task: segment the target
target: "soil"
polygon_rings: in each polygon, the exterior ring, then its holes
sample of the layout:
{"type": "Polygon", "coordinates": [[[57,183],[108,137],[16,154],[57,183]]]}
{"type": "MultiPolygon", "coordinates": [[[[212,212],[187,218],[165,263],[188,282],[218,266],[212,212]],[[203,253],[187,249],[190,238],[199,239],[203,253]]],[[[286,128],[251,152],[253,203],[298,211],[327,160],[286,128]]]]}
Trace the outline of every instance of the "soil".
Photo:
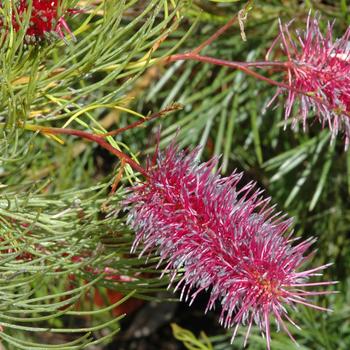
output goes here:
{"type": "MultiPolygon", "coordinates": [[[[193,332],[197,337],[202,330],[209,336],[211,336],[224,333],[222,329],[217,322],[218,316],[217,312],[210,312],[204,314],[208,298],[204,293],[190,306],[183,302],[148,302],[132,315],[128,315],[123,321],[121,325],[121,330],[117,335],[113,342],[107,346],[104,350],[182,350],[186,349],[184,345],[173,336],[170,324],[175,323],[179,326],[193,332]]],[[[168,295],[168,298],[173,296],[168,295]]]]}

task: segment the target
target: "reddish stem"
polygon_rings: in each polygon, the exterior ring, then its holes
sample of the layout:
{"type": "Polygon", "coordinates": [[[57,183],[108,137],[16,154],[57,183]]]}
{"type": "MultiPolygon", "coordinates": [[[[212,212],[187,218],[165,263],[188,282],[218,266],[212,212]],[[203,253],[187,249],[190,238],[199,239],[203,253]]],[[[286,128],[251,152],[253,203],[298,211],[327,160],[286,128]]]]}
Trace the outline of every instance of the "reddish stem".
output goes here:
{"type": "Polygon", "coordinates": [[[36,129],[43,132],[47,134],[63,134],[81,137],[82,138],[95,142],[105,149],[107,150],[116,156],[121,160],[128,164],[135,170],[139,172],[146,177],[148,177],[148,174],[144,168],[143,168],[133,160],[129,156],[122,152],[116,149],[103,139],[101,136],[83,131],[79,130],[71,129],[60,128],[42,127],[37,126],[36,129]]]}
{"type": "Polygon", "coordinates": [[[143,124],[144,123],[163,116],[169,113],[177,110],[182,109],[182,105],[181,105],[177,103],[173,103],[173,104],[158,112],[152,114],[125,127],[121,128],[105,133],[98,135],[101,137],[114,136],[125,131],[136,127],[143,124]]]}
{"type": "Polygon", "coordinates": [[[229,61],[207,56],[199,55],[192,52],[181,54],[177,54],[170,56],[167,60],[167,62],[172,62],[182,60],[192,60],[211,64],[219,66],[225,66],[233,69],[237,69],[242,71],[249,75],[273,85],[283,88],[290,89],[292,88],[289,85],[275,81],[264,76],[250,69],[249,67],[276,67],[280,68],[287,69],[289,65],[289,62],[274,62],[268,61],[246,62],[229,61]]]}
{"type": "Polygon", "coordinates": [[[182,60],[190,60],[202,62],[211,64],[219,66],[225,66],[233,69],[237,69],[255,78],[266,82],[277,87],[289,90],[299,94],[305,95],[310,98],[323,105],[330,109],[334,109],[328,103],[317,97],[295,88],[285,83],[276,81],[272,79],[266,77],[250,69],[250,67],[276,67],[288,70],[292,68],[292,63],[288,61],[284,62],[265,61],[249,62],[244,62],[230,61],[219,59],[213,57],[200,55],[192,52],[172,55],[167,58],[166,62],[172,62],[182,60]]]}
{"type": "Polygon", "coordinates": [[[240,14],[241,11],[246,12],[253,0],[249,0],[242,10],[237,14],[230,19],[225,25],[218,30],[211,36],[197,47],[191,51],[194,54],[199,54],[204,48],[208,46],[214,41],[218,38],[232,26],[237,19],[240,14]]]}

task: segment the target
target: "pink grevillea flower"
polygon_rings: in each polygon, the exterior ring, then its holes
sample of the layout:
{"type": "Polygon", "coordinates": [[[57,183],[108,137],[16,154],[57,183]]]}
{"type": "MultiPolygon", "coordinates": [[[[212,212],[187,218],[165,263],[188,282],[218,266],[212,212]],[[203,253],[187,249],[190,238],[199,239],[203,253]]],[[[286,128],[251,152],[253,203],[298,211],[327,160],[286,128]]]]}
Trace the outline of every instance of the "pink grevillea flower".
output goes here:
{"type": "MultiPolygon", "coordinates": [[[[315,112],[323,126],[327,124],[332,133],[332,139],[342,130],[345,136],[345,147],[348,148],[350,132],[350,26],[341,39],[334,40],[332,35],[333,25],[329,23],[325,35],[321,32],[317,16],[313,18],[309,15],[306,26],[306,31],[298,32],[293,36],[289,30],[290,24],[284,25],[280,24],[280,33],[267,54],[267,58],[274,47],[280,41],[282,49],[288,60],[285,66],[287,70],[287,82],[290,87],[285,106],[285,119],[290,118],[293,106],[297,101],[300,107],[298,116],[294,116],[293,125],[301,119],[305,130],[307,116],[311,109],[315,112]]],[[[275,96],[286,90],[279,88],[275,96]]]]}
{"type": "MultiPolygon", "coordinates": [[[[67,13],[77,13],[77,10],[68,9],[62,15],[60,12],[61,0],[32,0],[31,10],[28,28],[26,31],[26,38],[29,43],[34,43],[43,39],[47,34],[56,33],[59,37],[64,38],[64,31],[72,35],[72,34],[64,18],[67,13]]],[[[19,31],[20,25],[19,21],[23,20],[24,16],[30,9],[30,0],[20,0],[16,8],[18,13],[18,17],[14,13],[12,19],[13,27],[19,31]]]]}
{"type": "Polygon", "coordinates": [[[308,297],[329,292],[304,291],[303,288],[332,284],[332,282],[308,282],[309,278],[316,275],[329,265],[322,266],[304,271],[299,270],[311,255],[304,255],[315,239],[309,239],[293,245],[290,231],[291,221],[278,213],[273,215],[274,209],[268,206],[270,199],[261,197],[261,191],[255,189],[254,184],[250,183],[238,189],[242,175],[235,172],[229,177],[221,177],[214,169],[218,162],[217,157],[200,165],[196,160],[197,150],[191,152],[187,155],[172,144],[165,152],[158,154],[156,164],[148,167],[149,176],[145,182],[134,188],[127,203],[131,205],[129,221],[136,234],[132,249],[134,253],[139,244],[143,243],[144,248],[139,256],[157,250],[162,261],[168,262],[163,273],[170,273],[172,284],[177,274],[181,276],[174,290],[181,289],[181,298],[191,303],[201,291],[211,291],[206,311],[213,309],[216,302],[221,304],[221,312],[220,323],[226,327],[234,327],[233,339],[240,325],[247,325],[246,342],[253,324],[258,325],[267,340],[267,347],[270,348],[270,318],[274,319],[278,327],[283,328],[294,341],[294,339],[285,324],[286,320],[295,325],[288,315],[286,306],[294,307],[299,304],[322,310],[327,310],[311,303],[308,297]]]}

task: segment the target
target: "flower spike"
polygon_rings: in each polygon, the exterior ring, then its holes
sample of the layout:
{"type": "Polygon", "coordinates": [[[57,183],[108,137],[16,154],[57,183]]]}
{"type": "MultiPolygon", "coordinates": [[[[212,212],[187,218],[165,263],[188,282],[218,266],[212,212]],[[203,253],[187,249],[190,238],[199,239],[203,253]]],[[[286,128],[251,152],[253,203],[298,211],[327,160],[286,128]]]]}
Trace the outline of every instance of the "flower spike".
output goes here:
{"type": "MultiPolygon", "coordinates": [[[[280,32],[269,50],[268,56],[279,42],[288,60],[286,80],[290,88],[287,92],[287,98],[285,104],[285,118],[289,119],[292,113],[292,109],[295,103],[299,104],[299,114],[293,117],[293,128],[301,119],[305,131],[307,117],[311,110],[315,112],[323,127],[327,124],[332,133],[332,140],[341,130],[345,134],[345,149],[349,147],[350,131],[350,26],[340,39],[333,40],[333,24],[329,23],[325,35],[321,32],[318,16],[313,17],[309,14],[305,31],[301,32],[297,31],[294,38],[289,29],[291,23],[284,25],[280,22],[279,26],[280,32]]],[[[285,88],[279,88],[271,102],[280,94],[285,92],[285,88]]]]}
{"type": "MultiPolygon", "coordinates": [[[[242,174],[235,172],[230,177],[222,177],[214,170],[218,162],[217,157],[201,164],[196,161],[198,148],[187,154],[178,150],[177,146],[173,144],[157,155],[156,164],[150,164],[147,170],[149,175],[143,183],[133,188],[127,203],[131,206],[128,220],[136,233],[132,253],[142,243],[144,247],[140,255],[147,254],[156,249],[159,253],[161,261],[168,262],[162,273],[170,273],[170,285],[178,274],[182,275],[175,286],[175,290],[181,289],[181,298],[191,303],[201,291],[209,291],[210,295],[206,311],[213,309],[217,302],[221,304],[220,323],[225,327],[235,327],[235,333],[240,325],[248,325],[247,339],[253,322],[259,326],[267,341],[267,347],[270,348],[270,319],[274,318],[278,326],[285,330],[294,341],[283,321],[291,321],[285,307],[300,304],[321,310],[325,310],[309,302],[309,297],[320,293],[315,291],[302,292],[303,287],[309,287],[309,279],[328,265],[299,272],[302,266],[308,258],[305,254],[314,242],[312,238],[292,246],[290,233],[291,220],[284,218],[278,221],[272,211],[267,209],[267,200],[262,198],[259,191],[251,184],[238,189],[242,174]]],[[[333,284],[331,282],[313,282],[312,286],[333,284]]]]}
{"type": "MultiPolygon", "coordinates": [[[[31,10],[28,28],[26,30],[26,38],[27,44],[35,43],[44,39],[48,34],[53,33],[57,34],[62,39],[64,39],[64,31],[71,35],[74,38],[73,34],[70,30],[64,18],[66,14],[71,14],[78,13],[78,10],[71,9],[67,9],[64,13],[60,15],[59,11],[61,4],[61,0],[31,0],[20,0],[16,6],[16,10],[18,14],[18,18],[14,13],[12,17],[12,25],[17,32],[20,28],[19,20],[22,21],[25,14],[31,7],[31,10]]],[[[0,6],[1,8],[1,1],[0,6]]]]}

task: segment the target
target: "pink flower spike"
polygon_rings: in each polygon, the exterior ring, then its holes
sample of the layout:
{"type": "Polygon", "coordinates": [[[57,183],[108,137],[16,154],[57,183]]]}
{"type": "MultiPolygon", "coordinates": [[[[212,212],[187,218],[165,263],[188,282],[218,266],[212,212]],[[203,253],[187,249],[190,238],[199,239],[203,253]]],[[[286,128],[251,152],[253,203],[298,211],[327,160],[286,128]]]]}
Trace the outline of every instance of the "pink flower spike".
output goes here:
{"type": "MultiPolygon", "coordinates": [[[[292,128],[301,120],[305,131],[307,118],[310,111],[314,111],[323,127],[327,125],[332,132],[332,141],[341,130],[344,134],[346,150],[348,148],[350,135],[350,26],[341,38],[334,41],[332,37],[333,25],[329,23],[324,36],[320,29],[318,15],[312,18],[309,13],[305,31],[301,32],[297,31],[294,38],[289,30],[289,25],[279,25],[280,33],[268,51],[269,56],[279,41],[287,60],[286,64],[287,70],[286,82],[291,87],[287,94],[285,105],[285,118],[289,119],[292,113],[293,105],[297,102],[299,106],[299,114],[293,117],[292,128]]],[[[285,93],[285,89],[279,87],[273,101],[278,94],[285,93]]]]}
{"type": "MultiPolygon", "coordinates": [[[[62,39],[64,39],[64,31],[74,37],[67,24],[64,17],[68,14],[74,14],[79,12],[78,10],[70,9],[65,10],[61,16],[59,13],[61,0],[32,0],[31,12],[30,16],[29,25],[26,31],[27,44],[32,44],[42,40],[46,37],[47,34],[54,33],[58,35],[62,39]]],[[[16,8],[20,20],[22,20],[23,16],[30,8],[30,0],[20,0],[16,8]]],[[[12,21],[13,26],[16,31],[20,30],[20,23],[18,23],[18,19],[15,14],[13,14],[12,21]]],[[[1,1],[0,6],[1,8],[1,1]]]]}
{"type": "MultiPolygon", "coordinates": [[[[261,192],[251,184],[247,186],[238,186],[242,175],[235,172],[230,177],[222,177],[214,170],[218,162],[217,157],[202,165],[196,161],[198,149],[187,154],[178,150],[173,143],[163,152],[157,153],[154,164],[149,163],[147,171],[149,175],[144,182],[133,188],[127,203],[130,207],[128,221],[136,234],[131,252],[136,252],[137,246],[142,243],[144,255],[157,250],[162,261],[166,262],[165,271],[176,284],[175,290],[181,290],[181,299],[192,302],[200,292],[206,291],[210,293],[206,311],[213,309],[216,304],[221,304],[221,313],[219,322],[225,327],[234,327],[233,340],[239,325],[248,325],[245,342],[247,342],[253,321],[259,328],[266,338],[268,349],[270,345],[270,319],[275,319],[276,323],[286,330],[283,320],[294,323],[288,316],[286,306],[296,306],[300,304],[321,310],[325,310],[309,302],[318,292],[304,292],[303,287],[334,284],[331,282],[308,282],[316,272],[321,271],[328,265],[299,272],[310,254],[305,255],[315,239],[311,238],[292,246],[291,241],[291,219],[276,220],[273,210],[269,210],[266,199],[260,197],[261,192]],[[178,280],[174,280],[174,275],[181,276],[178,280]]],[[[321,294],[333,293],[325,291],[321,294]]],[[[287,332],[293,341],[293,337],[287,332]]]]}

